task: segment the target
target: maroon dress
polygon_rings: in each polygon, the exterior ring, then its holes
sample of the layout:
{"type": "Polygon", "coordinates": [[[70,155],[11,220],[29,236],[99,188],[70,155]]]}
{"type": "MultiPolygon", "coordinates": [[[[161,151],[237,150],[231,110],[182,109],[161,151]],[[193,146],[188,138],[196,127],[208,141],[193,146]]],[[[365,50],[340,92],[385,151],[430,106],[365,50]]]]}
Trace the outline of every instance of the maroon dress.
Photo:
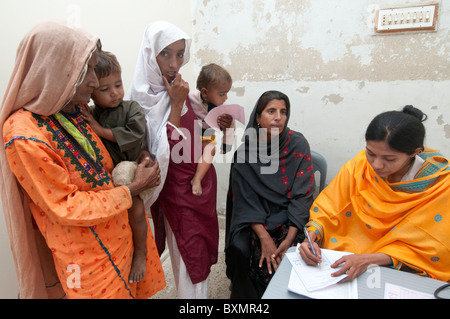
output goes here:
{"type": "Polygon", "coordinates": [[[153,204],[151,209],[155,227],[155,235],[160,254],[164,250],[165,244],[163,217],[167,219],[176,239],[177,245],[193,284],[199,283],[207,278],[210,272],[211,266],[217,262],[219,234],[217,213],[216,209],[217,179],[215,170],[212,164],[202,181],[202,196],[197,196],[192,193],[191,181],[196,171],[198,161],[201,154],[201,144],[198,125],[196,121],[197,117],[192,109],[189,99],[186,100],[188,112],[181,117],[179,129],[186,136],[184,140],[173,126],[167,124],[167,132],[171,153],[166,181],[157,201],[153,204]]]}

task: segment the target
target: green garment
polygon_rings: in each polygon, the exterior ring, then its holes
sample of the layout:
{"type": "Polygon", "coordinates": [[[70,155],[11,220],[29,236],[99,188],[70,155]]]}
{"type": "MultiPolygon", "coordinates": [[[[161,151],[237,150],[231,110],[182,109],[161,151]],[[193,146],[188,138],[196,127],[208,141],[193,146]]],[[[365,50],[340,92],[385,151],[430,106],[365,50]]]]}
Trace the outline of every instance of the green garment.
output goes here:
{"type": "Polygon", "coordinates": [[[104,109],[97,106],[92,106],[92,113],[95,119],[105,128],[111,129],[115,138],[117,143],[112,142],[102,138],[102,140],[109,152],[116,166],[121,161],[134,161],[140,153],[142,149],[142,144],[145,138],[146,128],[146,124],[145,115],[141,106],[136,101],[122,101],[117,107],[104,109]]]}

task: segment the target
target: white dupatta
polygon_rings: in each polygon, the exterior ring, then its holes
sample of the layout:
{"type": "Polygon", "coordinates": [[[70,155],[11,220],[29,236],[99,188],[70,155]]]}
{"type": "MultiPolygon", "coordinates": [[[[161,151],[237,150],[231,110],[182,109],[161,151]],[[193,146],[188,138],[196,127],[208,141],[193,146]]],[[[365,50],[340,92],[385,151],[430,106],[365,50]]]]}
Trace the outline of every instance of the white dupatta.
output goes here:
{"type": "MultiPolygon", "coordinates": [[[[169,45],[181,39],[185,39],[185,50],[183,66],[189,61],[190,57],[189,51],[191,43],[191,39],[187,34],[171,23],[160,21],[151,24],[146,28],[138,58],[133,80],[128,95],[128,99],[135,100],[141,105],[144,110],[147,123],[147,130],[146,141],[148,149],[153,156],[158,160],[161,173],[161,183],[151,195],[143,201],[147,210],[156,200],[163,186],[166,179],[168,166],[170,157],[170,150],[166,128],[171,108],[171,103],[170,98],[164,84],[161,71],[157,63],[156,58],[161,51],[169,45]]],[[[181,114],[187,110],[185,105],[181,114]]]]}

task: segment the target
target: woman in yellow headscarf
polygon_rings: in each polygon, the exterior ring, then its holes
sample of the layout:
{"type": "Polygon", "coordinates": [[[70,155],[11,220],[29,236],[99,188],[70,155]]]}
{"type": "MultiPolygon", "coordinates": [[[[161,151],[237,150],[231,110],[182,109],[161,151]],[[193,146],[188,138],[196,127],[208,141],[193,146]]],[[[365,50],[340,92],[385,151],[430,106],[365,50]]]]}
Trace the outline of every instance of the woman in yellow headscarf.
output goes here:
{"type": "Polygon", "coordinates": [[[134,181],[128,186],[114,187],[111,180],[113,163],[104,145],[79,112],[89,101],[93,91],[99,84],[94,71],[101,47],[98,39],[81,30],[72,28],[60,22],[47,21],[37,25],[23,39],[18,48],[16,62],[0,111],[1,136],[5,147],[0,149],[2,204],[19,282],[20,298],[147,298],[165,286],[164,276],[154,240],[150,232],[147,237],[147,274],[141,282],[130,284],[128,280],[133,252],[132,232],[128,220],[127,210],[131,207],[132,197],[144,189],[158,184],[159,168],[147,159],[141,161],[134,181]]]}
{"type": "Polygon", "coordinates": [[[302,257],[307,263],[312,264],[319,262],[321,258],[319,246],[328,249],[352,252],[354,253],[337,261],[332,267],[343,266],[335,275],[348,274],[347,280],[352,280],[365,271],[369,265],[384,265],[445,281],[450,281],[450,169],[447,159],[437,151],[423,146],[425,131],[422,121],[425,116],[419,109],[407,105],[402,112],[396,111],[382,113],[373,119],[366,132],[366,149],[345,164],[327,188],[323,190],[311,207],[308,233],[314,242],[313,247],[318,257],[313,255],[308,243],[304,241],[299,249],[302,257]]]}

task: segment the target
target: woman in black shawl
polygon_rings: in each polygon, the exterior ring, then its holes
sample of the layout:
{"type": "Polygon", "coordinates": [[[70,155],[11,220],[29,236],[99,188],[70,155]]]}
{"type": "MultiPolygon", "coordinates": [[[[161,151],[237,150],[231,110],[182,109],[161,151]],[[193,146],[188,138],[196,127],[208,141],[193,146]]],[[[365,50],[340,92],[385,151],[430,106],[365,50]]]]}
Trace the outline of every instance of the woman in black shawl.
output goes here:
{"type": "Polygon", "coordinates": [[[290,130],[287,126],[290,114],[290,102],[286,95],[277,91],[267,91],[260,97],[250,117],[244,137],[244,142],[235,153],[230,174],[230,187],[227,200],[227,219],[226,252],[227,276],[231,279],[232,285],[231,298],[260,298],[288,248],[303,240],[303,227],[309,219],[309,209],[313,201],[313,194],[315,189],[314,174],[308,142],[301,133],[290,130]]]}

